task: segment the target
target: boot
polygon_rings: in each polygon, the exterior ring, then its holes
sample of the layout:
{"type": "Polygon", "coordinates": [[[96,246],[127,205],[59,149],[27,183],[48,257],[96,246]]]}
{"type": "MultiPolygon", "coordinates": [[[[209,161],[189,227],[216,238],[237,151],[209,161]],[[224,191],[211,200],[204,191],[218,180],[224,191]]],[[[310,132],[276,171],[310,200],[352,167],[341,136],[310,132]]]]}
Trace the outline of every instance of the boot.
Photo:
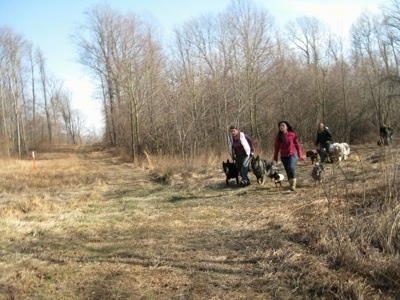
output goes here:
{"type": "Polygon", "coordinates": [[[296,178],[291,178],[293,179],[289,179],[290,189],[291,191],[295,191],[296,187],[296,178]]]}

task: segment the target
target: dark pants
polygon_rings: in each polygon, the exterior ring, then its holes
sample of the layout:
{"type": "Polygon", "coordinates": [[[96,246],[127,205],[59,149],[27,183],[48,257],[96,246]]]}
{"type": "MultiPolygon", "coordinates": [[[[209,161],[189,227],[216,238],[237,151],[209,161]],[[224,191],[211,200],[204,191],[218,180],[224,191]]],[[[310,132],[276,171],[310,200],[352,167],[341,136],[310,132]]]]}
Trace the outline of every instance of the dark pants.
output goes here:
{"type": "Polygon", "coordinates": [[[240,172],[241,177],[241,181],[243,181],[247,183],[249,183],[248,172],[249,172],[250,156],[239,156],[237,157],[236,158],[236,163],[237,167],[240,172]]]}
{"type": "Polygon", "coordinates": [[[327,157],[329,154],[330,142],[323,142],[325,143],[320,143],[318,146],[318,152],[320,156],[321,162],[322,163],[324,163],[325,162],[327,157]]]}
{"type": "Polygon", "coordinates": [[[288,179],[291,179],[296,178],[295,170],[295,166],[297,161],[297,156],[295,155],[291,155],[293,156],[285,157],[281,157],[281,160],[286,172],[288,179]]]}

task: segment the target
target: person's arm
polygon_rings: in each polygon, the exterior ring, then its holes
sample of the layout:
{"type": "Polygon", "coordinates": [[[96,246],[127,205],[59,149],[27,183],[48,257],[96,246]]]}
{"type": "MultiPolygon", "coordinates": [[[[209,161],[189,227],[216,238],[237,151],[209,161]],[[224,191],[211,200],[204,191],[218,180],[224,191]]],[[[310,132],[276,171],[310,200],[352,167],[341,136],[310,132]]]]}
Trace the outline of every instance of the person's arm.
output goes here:
{"type": "Polygon", "coordinates": [[[249,136],[245,134],[245,137],[249,145],[250,149],[250,155],[253,156],[254,156],[255,150],[254,148],[254,144],[250,136],[249,136]]]}
{"type": "Polygon", "coordinates": [[[230,135],[228,135],[228,148],[230,149],[228,149],[230,157],[234,160],[235,159],[234,157],[235,153],[234,152],[233,145],[232,136],[230,135]]]}
{"type": "Polygon", "coordinates": [[[294,135],[293,139],[293,143],[294,145],[298,156],[301,160],[305,160],[304,156],[303,155],[299,141],[297,137],[297,135],[294,135]]]}
{"type": "Polygon", "coordinates": [[[332,141],[332,135],[328,127],[325,128],[328,140],[328,141],[332,141]]]}
{"type": "Polygon", "coordinates": [[[247,156],[250,156],[251,152],[250,146],[246,138],[244,133],[242,132],[240,132],[240,139],[241,145],[242,145],[247,156]]]}

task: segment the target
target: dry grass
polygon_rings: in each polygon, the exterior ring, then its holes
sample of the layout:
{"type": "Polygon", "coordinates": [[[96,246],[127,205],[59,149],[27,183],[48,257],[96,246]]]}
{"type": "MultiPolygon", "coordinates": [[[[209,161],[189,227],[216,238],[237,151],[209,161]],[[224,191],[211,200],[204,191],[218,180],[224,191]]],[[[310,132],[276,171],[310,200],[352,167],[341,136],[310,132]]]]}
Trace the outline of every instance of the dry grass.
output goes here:
{"type": "Polygon", "coordinates": [[[31,160],[1,160],[0,181],[0,299],[400,299],[400,273],[399,263],[400,235],[398,189],[398,154],[395,147],[381,148],[372,145],[353,147],[352,159],[338,165],[327,165],[325,185],[316,188],[310,175],[311,166],[298,165],[298,191],[294,194],[278,188],[271,182],[261,185],[254,183],[248,188],[227,187],[221,168],[223,157],[212,155],[184,163],[170,159],[147,156],[143,164],[135,166],[106,151],[96,148],[59,149],[51,153],[38,153],[35,170],[31,160]]]}

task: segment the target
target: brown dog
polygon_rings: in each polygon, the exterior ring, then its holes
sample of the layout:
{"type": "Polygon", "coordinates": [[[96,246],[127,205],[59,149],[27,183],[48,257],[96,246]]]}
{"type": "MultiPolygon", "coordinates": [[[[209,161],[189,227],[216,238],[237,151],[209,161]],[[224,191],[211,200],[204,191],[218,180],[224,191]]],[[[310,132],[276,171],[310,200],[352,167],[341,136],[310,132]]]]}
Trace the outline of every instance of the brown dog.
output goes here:
{"type": "Polygon", "coordinates": [[[318,162],[319,156],[318,152],[316,151],[318,150],[308,150],[306,153],[306,157],[310,158],[311,159],[311,163],[314,164],[316,162],[318,162]]]}

